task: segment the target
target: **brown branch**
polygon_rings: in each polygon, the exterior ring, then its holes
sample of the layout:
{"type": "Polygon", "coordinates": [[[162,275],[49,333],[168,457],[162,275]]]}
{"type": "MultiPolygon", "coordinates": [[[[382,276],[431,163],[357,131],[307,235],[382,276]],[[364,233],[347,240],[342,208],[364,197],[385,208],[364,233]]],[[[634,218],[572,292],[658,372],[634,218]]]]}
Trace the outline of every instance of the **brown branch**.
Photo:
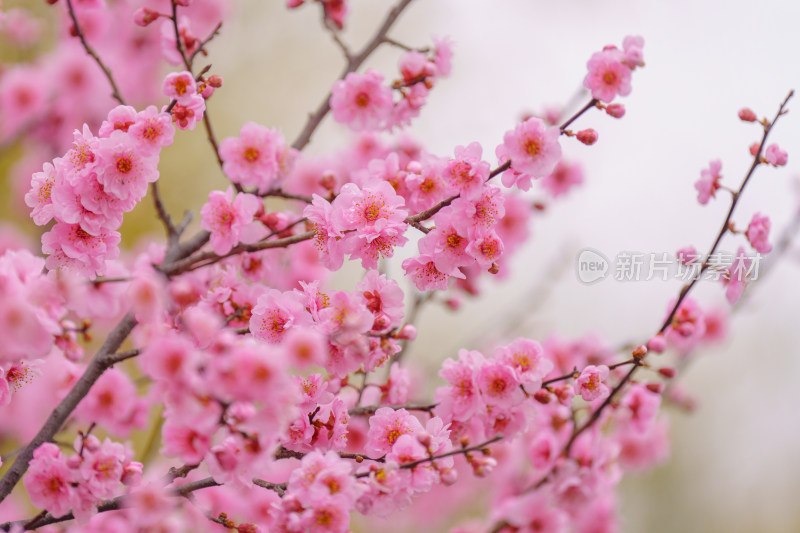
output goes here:
{"type": "Polygon", "coordinates": [[[685,298],[697,282],[704,271],[708,269],[709,265],[709,259],[715,252],[723,237],[730,230],[730,223],[736,206],[741,196],[744,189],[753,175],[756,168],[761,162],[761,154],[765,147],[768,136],[778,119],[785,113],[784,108],[795,92],[791,90],[780,106],[772,122],[765,125],[761,142],[750,167],[740,187],[732,196],[731,206],[719,232],[704,261],[699,272],[691,282],[683,287],[676,302],[657,333],[663,333],[670,325],[678,309],[685,298]]]}
{"type": "Polygon", "coordinates": [[[324,24],[326,28],[330,33],[335,43],[340,49],[346,60],[348,64],[353,60],[353,56],[349,48],[342,40],[339,35],[338,29],[335,26],[327,17],[323,17],[324,24]]]}
{"type": "Polygon", "coordinates": [[[264,198],[269,197],[277,197],[281,198],[301,201],[310,204],[312,203],[313,199],[312,197],[305,195],[290,193],[286,192],[281,189],[272,189],[257,195],[264,198]]]}
{"type": "MultiPolygon", "coordinates": [[[[374,37],[364,47],[361,52],[349,59],[344,70],[338,79],[342,80],[348,74],[357,70],[364,62],[381,44],[386,42],[386,34],[400,15],[413,0],[401,0],[389,13],[374,37]]],[[[330,101],[331,93],[329,92],[316,110],[309,116],[303,129],[292,144],[293,149],[301,150],[309,143],[313,134],[330,110],[330,101]]]]}
{"type": "Polygon", "coordinates": [[[373,415],[378,409],[386,407],[394,410],[403,409],[411,411],[424,411],[430,413],[438,404],[417,405],[411,404],[404,404],[402,405],[379,405],[363,406],[351,408],[348,412],[350,416],[369,415],[373,415]]]}
{"type": "Polygon", "coordinates": [[[43,426],[37,434],[19,454],[13,464],[0,481],[0,502],[4,500],[11,492],[27,469],[34,452],[42,443],[51,441],[60,430],[64,423],[104,371],[117,362],[114,357],[116,351],[138,323],[130,312],[120,322],[110,334],[83,374],[74,385],[67,395],[53,411],[43,426]]]}
{"type": "MultiPolygon", "coordinates": [[[[670,312],[658,331],[659,334],[664,332],[671,324],[681,304],[700,278],[703,272],[709,268],[709,259],[716,251],[725,234],[730,230],[730,223],[736,206],[746,186],[754,174],[755,169],[761,162],[761,154],[765,146],[769,134],[777,120],[785,113],[784,109],[793,94],[791,90],[780,106],[772,122],[765,124],[761,142],[752,163],[739,188],[732,196],[731,205],[722,226],[703,263],[699,272],[689,284],[683,286],[677,299],[670,312]]],[[[600,417],[602,412],[615,398],[625,385],[633,376],[642,364],[642,360],[636,360],[633,366],[600,406],[594,411],[589,419],[580,427],[576,429],[564,449],[564,453],[568,455],[570,449],[576,438],[595,423],[600,417]]]]}
{"type": "MultiPolygon", "coordinates": [[[[445,207],[449,206],[454,200],[460,197],[460,193],[442,201],[438,204],[422,212],[407,218],[406,222],[413,225],[414,222],[419,222],[427,219],[433,216],[445,207]]],[[[599,101],[595,99],[591,99],[588,103],[571,117],[564,122],[559,128],[563,134],[570,125],[588,110],[594,107],[599,101]]],[[[508,160],[490,172],[487,181],[508,170],[511,168],[511,160],[508,160]]]]}
{"type": "MultiPolygon", "coordinates": [[[[433,455],[426,458],[398,465],[400,469],[412,469],[417,466],[440,459],[463,454],[467,454],[476,451],[481,451],[488,446],[498,441],[503,439],[503,435],[496,435],[496,436],[488,440],[477,445],[455,450],[437,455],[433,455]]],[[[354,476],[358,478],[370,476],[370,472],[364,472],[354,476]]]]}
{"type": "Polygon", "coordinates": [[[191,73],[192,67],[185,53],[178,25],[177,8],[178,6],[175,0],[170,0],[172,7],[172,16],[171,16],[173,28],[176,40],[176,47],[187,70],[191,73]]]}
{"type": "Polygon", "coordinates": [[[246,252],[255,252],[267,249],[282,248],[311,239],[315,234],[312,230],[304,233],[280,239],[263,241],[253,244],[240,244],[236,246],[229,252],[223,255],[218,255],[213,252],[202,252],[188,258],[158,268],[168,276],[172,276],[216,263],[226,258],[246,252]]]}
{"type": "Polygon", "coordinates": [[[111,354],[106,358],[108,363],[109,367],[126,360],[140,355],[141,351],[140,349],[133,349],[127,351],[111,354]]]}
{"type": "Polygon", "coordinates": [[[87,54],[92,57],[101,69],[111,86],[112,91],[111,96],[121,104],[125,105],[126,103],[121,94],[110,69],[101,59],[94,49],[88,43],[82,31],[73,7],[72,0],[66,0],[68,13],[72,21],[75,32],[80,40],[83,47],[87,54]]]}
{"type": "Polygon", "coordinates": [[[280,497],[284,496],[287,485],[286,483],[281,483],[279,484],[268,482],[257,478],[252,480],[254,484],[260,487],[275,491],[280,497]]]}
{"type": "Polygon", "coordinates": [[[564,122],[560,127],[560,130],[563,134],[569,126],[582,115],[587,111],[592,108],[596,106],[599,101],[596,99],[592,98],[585,106],[578,111],[571,117],[564,122]]]}
{"type": "Polygon", "coordinates": [[[168,240],[170,242],[177,238],[177,231],[160,195],[157,182],[151,182],[151,189],[157,216],[161,221],[165,228],[168,240]]]}
{"type": "Polygon", "coordinates": [[[204,48],[220,31],[222,27],[222,22],[220,22],[214,29],[210,35],[198,45],[198,49],[193,52],[189,58],[189,62],[192,66],[195,59],[200,53],[204,53],[204,48]]]}

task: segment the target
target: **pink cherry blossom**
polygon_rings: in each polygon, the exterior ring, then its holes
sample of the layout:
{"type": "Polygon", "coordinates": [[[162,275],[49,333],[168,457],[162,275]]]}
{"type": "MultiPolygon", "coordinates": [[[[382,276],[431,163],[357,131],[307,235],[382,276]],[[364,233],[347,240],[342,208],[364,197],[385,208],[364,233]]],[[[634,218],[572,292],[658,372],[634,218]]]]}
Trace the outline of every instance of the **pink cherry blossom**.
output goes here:
{"type": "Polygon", "coordinates": [[[127,129],[130,137],[142,153],[146,155],[155,155],[164,147],[172,144],[175,132],[175,128],[169,115],[165,113],[159,113],[155,106],[148,106],[145,110],[138,113],[135,122],[127,129]]]}
{"type": "Polygon", "coordinates": [[[156,158],[142,156],[129,136],[121,132],[115,131],[107,138],[100,139],[97,146],[98,166],[98,179],[106,192],[122,200],[131,199],[138,201],[142,199],[146,193],[148,183],[154,182],[159,178],[156,158]]]}
{"type": "Polygon", "coordinates": [[[240,193],[233,197],[233,187],[228,187],[225,192],[219,191],[212,191],[209,195],[209,200],[201,210],[201,227],[211,233],[210,244],[215,253],[219,255],[226,255],[238,242],[253,243],[264,237],[267,233],[266,229],[260,222],[254,221],[254,216],[262,207],[262,202],[258,197],[245,193],[240,193]]]}
{"type": "Polygon", "coordinates": [[[303,214],[309,221],[311,228],[315,233],[313,241],[316,249],[320,252],[322,265],[331,270],[335,270],[341,267],[344,259],[344,252],[341,241],[344,236],[343,230],[338,228],[333,221],[333,207],[330,202],[315,194],[311,204],[304,209],[303,214]]]}
{"type": "Polygon", "coordinates": [[[373,329],[382,330],[398,327],[404,315],[403,293],[396,281],[389,279],[384,275],[375,270],[369,270],[362,281],[357,285],[367,309],[372,313],[375,318],[373,329]],[[380,319],[380,327],[376,327],[380,319]]]}
{"type": "Polygon", "coordinates": [[[482,160],[482,148],[479,143],[473,142],[466,146],[457,146],[454,153],[455,157],[446,162],[443,173],[443,177],[450,187],[466,195],[471,195],[478,192],[489,178],[490,168],[489,164],[482,160]]]}
{"type": "Polygon", "coordinates": [[[524,396],[515,372],[509,365],[497,360],[486,360],[477,371],[476,382],[482,397],[486,404],[503,408],[510,408],[522,401],[524,396]]]}
{"type": "Polygon", "coordinates": [[[531,118],[515,126],[516,128],[505,133],[503,144],[497,147],[496,154],[501,161],[510,160],[512,169],[522,174],[530,175],[535,178],[543,177],[552,173],[561,158],[561,148],[558,141],[561,132],[558,127],[546,125],[541,119],[531,118]]]}
{"type": "Polygon", "coordinates": [[[761,253],[770,253],[772,246],[768,241],[770,228],[771,224],[768,216],[764,216],[756,212],[751,220],[746,231],[746,237],[755,250],[761,253]]]}
{"type": "Polygon", "coordinates": [[[604,382],[608,376],[609,372],[608,367],[603,365],[600,366],[588,365],[581,373],[579,377],[575,380],[574,389],[576,395],[580,395],[585,401],[591,401],[604,398],[608,396],[610,392],[609,388],[604,382]]]}
{"type": "Polygon", "coordinates": [[[418,419],[404,409],[394,410],[390,408],[384,407],[377,410],[369,420],[369,430],[367,436],[366,452],[372,457],[380,457],[392,451],[393,446],[400,436],[405,434],[414,435],[423,432],[423,428],[418,419]]]}
{"type": "Polygon", "coordinates": [[[384,79],[382,73],[369,69],[364,74],[348,73],[344,80],[339,81],[334,84],[331,93],[330,104],[334,119],[339,123],[346,124],[354,130],[374,130],[386,128],[393,104],[391,88],[383,84],[384,79]]]}
{"type": "Polygon", "coordinates": [[[644,66],[643,54],[642,50],[644,46],[644,38],[640,36],[629,36],[631,35],[625,37],[623,41],[624,63],[633,70],[634,68],[644,66]]]}
{"type": "Polygon", "coordinates": [[[777,167],[786,165],[788,160],[788,153],[780,148],[777,144],[770,144],[765,151],[764,156],[767,162],[772,165],[777,167]]]}
{"type": "Polygon", "coordinates": [[[739,247],[732,263],[723,272],[721,280],[726,289],[725,294],[728,301],[731,305],[735,304],[740,298],[744,291],[746,284],[753,274],[753,260],[745,252],[744,247],[739,247]]]}
{"type": "Polygon", "coordinates": [[[507,346],[496,349],[494,353],[494,357],[515,369],[517,379],[524,384],[536,384],[554,368],[553,362],[546,358],[542,346],[534,340],[523,338],[517,338],[507,346]]]}
{"type": "Polygon", "coordinates": [[[631,68],[624,62],[629,58],[616,48],[608,48],[600,52],[593,54],[587,64],[588,73],[584,80],[584,86],[591,91],[593,98],[609,103],[618,95],[627,96],[631,91],[631,68]]]}
{"type": "Polygon", "coordinates": [[[541,184],[553,198],[557,198],[567,194],[573,188],[583,183],[584,179],[583,169],[579,163],[572,163],[561,160],[552,172],[541,180],[541,184]]]}
{"type": "Polygon", "coordinates": [[[720,183],[721,178],[720,171],[722,166],[721,161],[718,159],[710,162],[709,168],[701,171],[701,177],[695,184],[698,194],[698,202],[703,205],[707,204],[710,198],[715,197],[716,192],[720,187],[720,183]]]}
{"type": "Polygon", "coordinates": [[[197,89],[194,78],[190,72],[184,71],[182,72],[173,72],[167,75],[163,83],[162,92],[169,98],[175,100],[180,104],[184,105],[190,102],[191,96],[196,93],[197,89]]]}
{"type": "Polygon", "coordinates": [[[61,516],[69,512],[72,506],[71,495],[72,491],[71,486],[73,476],[68,468],[64,457],[58,447],[52,443],[44,443],[34,451],[33,458],[30,462],[27,474],[23,479],[24,484],[33,505],[45,509],[55,516],[61,516]]]}
{"type": "MultiPolygon", "coordinates": [[[[191,130],[195,128],[197,121],[202,120],[205,112],[205,100],[201,95],[193,94],[183,103],[176,103],[172,109],[171,113],[173,122],[177,125],[179,129],[186,130],[191,130]]],[[[162,111],[166,111],[166,105],[162,111]]]]}
{"type": "Polygon", "coordinates": [[[239,137],[231,137],[224,139],[220,144],[220,156],[223,161],[223,170],[231,181],[247,187],[255,187],[260,192],[265,192],[282,176],[291,171],[291,165],[295,157],[295,152],[287,146],[280,132],[276,130],[266,128],[253,122],[247,122],[241,128],[239,137]]]}
{"type": "Polygon", "coordinates": [[[421,254],[421,255],[404,260],[402,264],[402,268],[414,283],[417,288],[422,291],[431,290],[447,290],[449,277],[453,277],[462,279],[466,276],[458,270],[447,273],[440,271],[437,267],[435,261],[434,256],[429,254],[421,254]]]}
{"type": "Polygon", "coordinates": [[[114,259],[119,255],[118,245],[121,239],[120,234],[115,231],[106,232],[98,235],[91,235],[85,231],[77,224],[66,224],[58,222],[51,230],[42,236],[42,252],[49,255],[46,262],[48,269],[55,269],[61,267],[81,273],[88,276],[101,275],[105,273],[107,260],[114,259]]]}
{"type": "Polygon", "coordinates": [[[275,289],[268,289],[265,293],[258,298],[257,305],[252,309],[250,321],[250,330],[255,338],[274,344],[278,344],[283,340],[286,333],[296,326],[310,325],[309,317],[305,310],[297,293],[293,292],[283,293],[275,289]]]}

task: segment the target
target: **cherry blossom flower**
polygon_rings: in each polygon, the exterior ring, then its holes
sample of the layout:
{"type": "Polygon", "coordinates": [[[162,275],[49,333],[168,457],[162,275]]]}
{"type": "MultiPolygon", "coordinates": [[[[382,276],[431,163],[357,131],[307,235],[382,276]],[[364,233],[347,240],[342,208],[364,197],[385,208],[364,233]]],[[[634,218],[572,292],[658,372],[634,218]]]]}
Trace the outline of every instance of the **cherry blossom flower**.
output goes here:
{"type": "Polygon", "coordinates": [[[608,367],[602,365],[600,366],[588,365],[581,373],[579,377],[575,380],[574,389],[576,395],[580,395],[585,401],[592,401],[598,399],[602,399],[608,396],[610,392],[609,388],[604,382],[609,373],[608,367]]]}
{"type": "Polygon", "coordinates": [[[384,79],[382,73],[369,69],[364,74],[348,73],[344,80],[339,81],[334,84],[331,93],[330,104],[334,119],[339,123],[346,124],[353,130],[374,130],[386,128],[393,106],[393,102],[391,89],[383,84],[384,79]]]}
{"type": "Polygon", "coordinates": [[[290,171],[292,163],[295,157],[295,151],[287,147],[282,135],[276,130],[266,128],[253,122],[247,122],[242,126],[239,137],[231,137],[224,139],[220,144],[220,156],[223,161],[223,170],[230,180],[243,186],[257,188],[259,192],[265,192],[282,176],[290,171]]]}
{"type": "Polygon", "coordinates": [[[764,216],[756,212],[751,220],[746,231],[746,237],[755,250],[761,253],[770,253],[772,246],[768,241],[770,228],[771,224],[768,216],[764,216]]]}
{"type": "Polygon", "coordinates": [[[629,59],[624,53],[615,48],[607,48],[602,51],[594,53],[587,64],[588,73],[584,80],[584,86],[591,91],[592,97],[607,103],[613,101],[616,96],[627,96],[631,91],[631,68],[624,62],[629,59]]]}
{"type": "Polygon", "coordinates": [[[526,174],[536,178],[544,177],[552,173],[561,158],[561,148],[558,141],[561,132],[558,127],[546,125],[540,118],[531,118],[517,125],[515,129],[507,132],[504,136],[504,143],[496,148],[496,155],[501,161],[510,160],[512,169],[522,174],[526,174]]]}
{"type": "Polygon", "coordinates": [[[722,166],[721,161],[718,159],[710,162],[709,168],[701,171],[701,177],[695,184],[698,194],[698,202],[703,205],[707,204],[710,198],[715,197],[716,192],[720,187],[720,183],[721,178],[720,171],[722,166]]]}
{"type": "Polygon", "coordinates": [[[258,197],[245,193],[240,193],[233,197],[233,187],[228,187],[225,192],[219,191],[213,191],[209,193],[209,201],[201,210],[201,227],[211,233],[210,244],[215,253],[219,255],[226,255],[238,242],[249,243],[256,242],[267,234],[266,228],[259,222],[254,220],[254,216],[262,207],[262,202],[258,197]]]}

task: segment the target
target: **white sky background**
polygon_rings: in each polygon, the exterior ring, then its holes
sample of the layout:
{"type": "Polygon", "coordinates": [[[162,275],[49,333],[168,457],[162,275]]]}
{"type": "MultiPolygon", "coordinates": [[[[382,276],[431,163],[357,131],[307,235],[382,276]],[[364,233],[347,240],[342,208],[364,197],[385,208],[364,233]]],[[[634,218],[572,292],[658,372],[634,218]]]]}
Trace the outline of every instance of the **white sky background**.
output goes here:
{"type": "MultiPolygon", "coordinates": [[[[500,327],[535,286],[549,285],[547,297],[524,322],[526,336],[543,338],[552,332],[574,337],[593,330],[613,342],[647,339],[659,326],[669,300],[678,293],[680,282],[603,282],[589,287],[579,284],[572,269],[576,252],[590,246],[612,257],[619,251],[672,252],[688,243],[707,251],[730,205],[725,194],[704,208],[697,203],[693,184],[710,159],[722,158],[724,183],[737,188],[751,160],[746,148],[761,137],[759,127],[738,121],[736,110],[748,105],[760,116],[772,116],[790,88],[800,89],[800,1],[652,1],[416,0],[390,35],[412,46],[428,45],[431,35],[449,35],[456,43],[453,75],[435,88],[423,115],[410,129],[433,153],[451,154],[454,146],[478,140],[494,164],[494,148],[522,112],[569,101],[582,82],[588,57],[607,43],[620,45],[625,34],[643,34],[646,67],[633,73],[633,94],[622,100],[628,111],[622,121],[591,111],[575,127],[594,127],[600,140],[593,148],[562,138],[565,156],[584,162],[587,183],[535,221],[534,239],[515,261],[515,276],[455,317],[424,313],[417,355],[439,360],[473,340],[476,330],[500,327]],[[541,278],[566,253],[565,270],[556,281],[541,278]]],[[[651,475],[627,483],[623,502],[626,531],[669,531],[790,532],[800,528],[796,499],[800,491],[800,416],[795,405],[800,366],[798,344],[798,262],[795,254],[753,290],[748,306],[736,315],[729,344],[704,356],[688,370],[688,385],[701,401],[696,414],[673,416],[673,456],[670,464],[651,475]]],[[[291,139],[341,70],[342,61],[329,36],[322,31],[316,5],[289,12],[282,1],[267,2],[241,1],[234,20],[213,45],[210,60],[227,81],[212,103],[219,137],[234,135],[247,119],[283,129],[291,139]]],[[[759,168],[733,218],[743,228],[756,210],[773,217],[773,242],[800,202],[790,182],[800,160],[800,94],[770,138],[789,151],[789,166],[784,169],[759,168]]],[[[355,48],[370,35],[393,1],[354,0],[345,39],[355,48]]],[[[345,129],[327,120],[308,151],[321,154],[341,145],[345,129]]],[[[387,47],[367,64],[394,78],[398,53],[387,47]]],[[[709,281],[695,293],[704,305],[723,305],[722,287],[709,281]]],[[[743,240],[725,240],[723,250],[734,250],[743,240]]]]}

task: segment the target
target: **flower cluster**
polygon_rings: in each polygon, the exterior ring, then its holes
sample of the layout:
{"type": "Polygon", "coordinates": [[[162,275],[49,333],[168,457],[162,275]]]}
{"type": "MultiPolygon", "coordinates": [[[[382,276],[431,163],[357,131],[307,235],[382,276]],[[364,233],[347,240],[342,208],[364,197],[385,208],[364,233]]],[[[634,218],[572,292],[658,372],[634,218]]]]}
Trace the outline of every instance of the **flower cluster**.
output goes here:
{"type": "Polygon", "coordinates": [[[79,524],[87,523],[102,501],[113,497],[120,491],[120,485],[134,486],[141,482],[143,464],[131,460],[132,451],[121,444],[107,439],[103,442],[92,435],[76,437],[75,455],[65,456],[56,444],[45,443],[37,448],[30,463],[29,472],[25,478],[24,483],[33,504],[46,510],[56,517],[63,516],[71,510],[79,524]]]}
{"type": "MultiPolygon", "coordinates": [[[[224,0],[178,0],[138,3],[87,0],[58,3],[68,45],[51,57],[68,96],[49,94],[38,66],[23,65],[0,72],[0,142],[29,128],[54,146],[41,171],[33,172],[25,199],[35,225],[46,226],[39,258],[15,241],[0,241],[0,435],[24,444],[0,484],[2,502],[21,478],[32,504],[45,511],[33,519],[0,524],[0,529],[38,528],[74,517],[79,525],[63,525],[68,533],[229,530],[241,533],[348,533],[354,512],[363,515],[367,530],[384,530],[386,517],[415,504],[419,516],[447,517],[471,490],[492,504],[482,531],[612,531],[618,527],[616,488],[625,473],[652,468],[669,454],[663,402],[689,409],[693,401],[679,386],[677,365],[727,334],[727,312],[700,305],[691,295],[694,279],[667,308],[662,327],[641,346],[615,348],[600,336],[534,339],[497,331],[497,345],[459,351],[439,365],[437,385],[422,382],[406,353],[428,304],[457,312],[462,299],[478,295],[486,272],[501,277],[508,272],[510,255],[529,239],[529,219],[585,180],[580,164],[563,159],[561,135],[589,146],[599,139],[595,129],[569,130],[584,114],[598,110],[619,120],[627,110],[614,100],[631,92],[631,71],[644,65],[642,37],[625,37],[621,49],[610,45],[590,57],[584,82],[592,99],[568,119],[557,108],[520,119],[495,144],[496,167],[484,159],[486,145],[466,142],[441,156],[404,134],[389,141],[380,135],[406,126],[420,113],[432,88],[450,73],[452,48],[448,39],[435,40],[433,48],[415,50],[388,37],[387,31],[410,1],[400,1],[363,54],[352,55],[340,36],[349,6],[345,0],[320,0],[324,21],[347,58],[346,70],[293,144],[278,130],[245,121],[237,136],[216,141],[204,103],[223,82],[193,64],[219,30],[226,6],[224,0]],[[188,237],[189,218],[175,225],[158,195],[159,158],[178,130],[192,130],[202,122],[228,188],[211,191],[200,211],[199,231],[188,237]],[[122,220],[150,191],[168,238],[124,255],[119,249],[122,220]],[[336,153],[311,156],[302,151],[326,114],[358,133],[336,153]],[[382,44],[400,48],[399,77],[389,84],[378,70],[358,71],[368,55],[382,44]],[[120,44],[130,68],[119,70],[105,28],[119,26],[121,40],[137,38],[145,53],[120,44]],[[96,108],[58,116],[53,109],[98,93],[110,89],[119,106],[98,98],[96,108]],[[147,429],[142,465],[128,446],[92,435],[96,429],[117,439],[147,429]],[[66,148],[43,124],[85,123],[66,148]],[[361,277],[329,280],[347,259],[361,263],[361,277]],[[126,105],[122,94],[170,100],[164,107],[126,105]],[[148,74],[162,59],[183,69],[162,78],[148,74]],[[76,422],[81,425],[71,455],[58,448],[74,435],[76,422]],[[138,93],[126,77],[140,74],[138,93]]],[[[677,252],[682,265],[717,270],[730,303],[736,302],[752,277],[744,240],[757,253],[771,252],[771,218],[757,211],[741,229],[731,219],[742,191],[757,165],[784,166],[789,156],[776,144],[765,144],[771,124],[785,113],[783,105],[772,123],[745,108],[739,117],[764,127],[762,141],[750,148],[754,165],[737,192],[722,184],[721,161],[713,160],[695,185],[701,205],[729,190],[734,203],[709,256],[728,232],[742,243],[731,265],[713,265],[689,245],[677,252]]],[[[37,34],[22,22],[16,32],[20,43],[37,34]]]]}
{"type": "Polygon", "coordinates": [[[354,130],[390,130],[395,127],[410,124],[411,119],[419,115],[420,111],[425,104],[429,93],[439,79],[449,75],[451,69],[450,60],[452,55],[451,44],[446,40],[437,40],[431,54],[427,55],[421,51],[410,50],[400,60],[399,67],[401,78],[388,85],[384,84],[384,76],[376,70],[368,70],[363,74],[351,72],[342,80],[335,83],[332,88],[330,104],[334,119],[339,123],[346,124],[354,130]],[[400,95],[399,101],[394,102],[394,91],[400,95]]]}
{"type": "Polygon", "coordinates": [[[122,223],[123,214],[131,210],[146,195],[148,184],[158,180],[158,158],[161,148],[172,143],[174,131],[169,115],[159,112],[152,106],[140,112],[129,106],[118,106],[111,111],[95,136],[85,125],[82,131],[75,131],[73,145],[65,155],[45,164],[43,171],[33,174],[30,191],[25,196],[25,203],[32,209],[31,216],[37,225],[45,225],[54,219],[56,223],[42,238],[42,251],[48,255],[47,268],[67,267],[87,276],[105,274],[107,261],[114,259],[119,255],[120,234],[116,231],[122,223]]]}

